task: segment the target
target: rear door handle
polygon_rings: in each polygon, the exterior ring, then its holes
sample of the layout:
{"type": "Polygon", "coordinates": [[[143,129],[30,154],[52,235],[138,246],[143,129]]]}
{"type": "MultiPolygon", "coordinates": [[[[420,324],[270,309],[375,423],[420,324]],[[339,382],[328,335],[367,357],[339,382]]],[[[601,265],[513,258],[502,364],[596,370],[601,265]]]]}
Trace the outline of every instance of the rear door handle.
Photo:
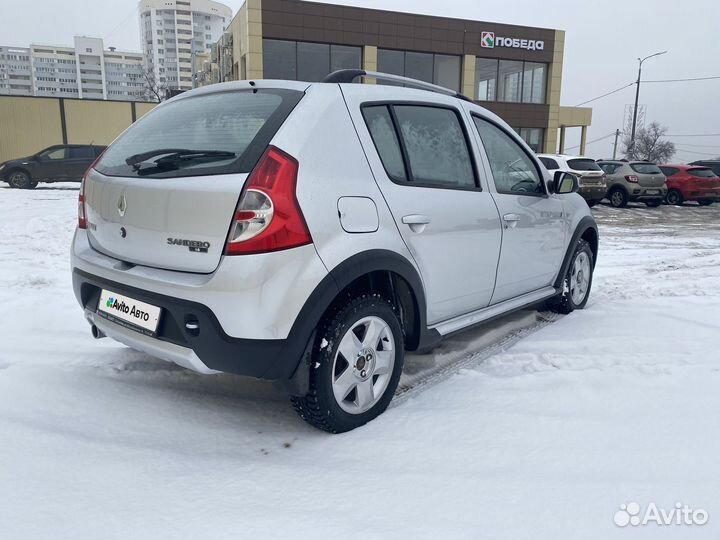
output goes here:
{"type": "Polygon", "coordinates": [[[519,215],[514,213],[504,214],[503,219],[505,223],[505,228],[514,228],[520,220],[521,219],[519,215]]]}
{"type": "Polygon", "coordinates": [[[421,233],[425,228],[431,221],[431,219],[429,216],[418,214],[410,214],[412,215],[402,216],[402,223],[408,225],[413,232],[417,233],[421,233]]]}

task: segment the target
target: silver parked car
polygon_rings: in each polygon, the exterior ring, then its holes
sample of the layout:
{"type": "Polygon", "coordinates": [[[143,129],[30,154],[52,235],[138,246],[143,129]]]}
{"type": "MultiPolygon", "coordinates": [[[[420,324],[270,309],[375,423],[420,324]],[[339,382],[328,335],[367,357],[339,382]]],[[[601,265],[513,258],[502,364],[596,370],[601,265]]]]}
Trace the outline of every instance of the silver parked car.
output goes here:
{"type": "Polygon", "coordinates": [[[333,73],[321,84],[269,80],[218,84],[190,91],[161,104],[121,135],[85,175],[80,194],[78,226],[71,250],[74,291],[95,337],[110,337],[134,348],[203,373],[228,372],[277,381],[286,389],[302,419],[329,432],[348,431],[378,416],[390,403],[402,371],[405,351],[428,350],[445,336],[514,310],[546,301],[563,314],[587,305],[598,248],[597,228],[571,174],[559,172],[551,178],[528,147],[502,119],[449,90],[410,79],[373,73],[367,75],[409,86],[355,84],[351,81],[366,72],[354,70],[333,73]]]}
{"type": "Polygon", "coordinates": [[[666,178],[660,169],[655,164],[644,161],[608,160],[602,160],[597,163],[606,174],[607,182],[607,198],[613,207],[620,208],[625,207],[628,202],[643,202],[650,207],[658,207],[665,198],[667,191],[666,178]]]}

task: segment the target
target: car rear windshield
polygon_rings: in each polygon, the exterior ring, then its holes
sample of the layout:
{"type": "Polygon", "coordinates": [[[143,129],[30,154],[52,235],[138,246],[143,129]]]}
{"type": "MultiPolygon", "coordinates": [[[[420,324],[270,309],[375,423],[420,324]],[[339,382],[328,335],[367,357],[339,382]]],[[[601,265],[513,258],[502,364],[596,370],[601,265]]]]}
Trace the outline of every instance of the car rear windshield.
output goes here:
{"type": "Polygon", "coordinates": [[[602,170],[593,159],[586,159],[578,158],[576,159],[571,159],[567,161],[568,165],[572,170],[581,171],[600,171],[602,170]]]}
{"type": "Polygon", "coordinates": [[[97,171],[109,176],[152,177],[162,178],[250,172],[274,135],[302,96],[302,92],[276,89],[262,89],[218,92],[173,100],[159,106],[133,125],[110,146],[96,166],[97,171]]]}
{"type": "Polygon", "coordinates": [[[663,174],[661,170],[655,165],[651,163],[634,163],[629,166],[636,172],[640,174],[647,174],[652,175],[663,174]]]}
{"type": "Polygon", "coordinates": [[[688,172],[691,176],[702,178],[712,178],[716,177],[715,173],[711,169],[707,168],[697,168],[693,169],[689,169],[688,172]]]}

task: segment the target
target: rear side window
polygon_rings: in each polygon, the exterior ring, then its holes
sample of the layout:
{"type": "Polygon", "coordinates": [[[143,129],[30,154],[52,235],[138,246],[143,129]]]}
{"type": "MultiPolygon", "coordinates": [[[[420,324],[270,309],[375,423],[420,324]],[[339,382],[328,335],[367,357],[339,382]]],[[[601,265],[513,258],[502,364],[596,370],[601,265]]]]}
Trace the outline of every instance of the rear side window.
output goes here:
{"type": "Polygon", "coordinates": [[[559,166],[556,160],[550,158],[544,157],[540,157],[538,158],[548,170],[554,170],[559,169],[559,166]]]}
{"type": "Polygon", "coordinates": [[[715,173],[711,169],[707,168],[699,168],[695,169],[689,169],[688,172],[691,176],[701,178],[712,178],[716,177],[715,173]]]}
{"type": "Polygon", "coordinates": [[[363,115],[383,164],[389,176],[395,180],[430,187],[463,188],[473,188],[477,186],[474,169],[466,136],[457,113],[454,109],[421,105],[363,106],[363,115]]]}
{"type": "Polygon", "coordinates": [[[629,166],[637,173],[642,174],[649,174],[651,175],[662,174],[662,172],[656,165],[649,163],[634,163],[629,166]]]}
{"type": "Polygon", "coordinates": [[[622,166],[620,164],[610,163],[600,163],[599,166],[606,174],[614,174],[617,169],[622,166]]]}
{"type": "Polygon", "coordinates": [[[94,159],[95,155],[92,147],[69,147],[67,151],[67,157],[70,159],[94,159]]]}
{"type": "Polygon", "coordinates": [[[662,173],[667,177],[672,176],[678,173],[680,169],[669,167],[659,167],[662,173]]]}
{"type": "Polygon", "coordinates": [[[568,165],[571,169],[579,171],[600,171],[602,170],[593,159],[587,159],[577,158],[568,160],[568,165]]]}
{"type": "Polygon", "coordinates": [[[162,178],[249,172],[253,167],[278,129],[301,98],[302,92],[287,90],[268,90],[231,91],[199,95],[168,102],[151,111],[124,133],[105,153],[96,167],[101,173],[112,176],[148,176],[162,178]]]}
{"type": "Polygon", "coordinates": [[[389,110],[387,106],[364,107],[363,115],[375,145],[384,167],[391,178],[405,181],[407,178],[400,145],[389,110]]]}
{"type": "Polygon", "coordinates": [[[467,142],[457,114],[453,110],[427,106],[403,106],[395,106],[395,111],[399,129],[406,150],[409,167],[412,173],[413,180],[417,182],[444,186],[475,187],[475,178],[467,142]]]}

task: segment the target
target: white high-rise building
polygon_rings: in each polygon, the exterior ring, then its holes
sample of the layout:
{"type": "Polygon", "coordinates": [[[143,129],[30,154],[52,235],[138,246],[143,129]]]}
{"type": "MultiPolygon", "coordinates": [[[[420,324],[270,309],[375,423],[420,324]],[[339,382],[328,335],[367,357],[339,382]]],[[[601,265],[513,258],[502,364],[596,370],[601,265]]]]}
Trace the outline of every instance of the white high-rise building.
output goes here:
{"type": "Polygon", "coordinates": [[[104,50],[102,38],[75,36],[73,47],[37,44],[33,44],[28,48],[6,47],[0,45],[0,94],[60,97],[87,99],[144,100],[146,96],[142,53],[119,51],[113,48],[104,50]]]}
{"type": "Polygon", "coordinates": [[[232,11],[228,6],[212,0],[140,0],[138,5],[140,20],[141,37],[146,66],[158,88],[163,89],[188,89],[193,88],[194,54],[209,52],[212,46],[222,35],[232,17],[232,11]]]}

